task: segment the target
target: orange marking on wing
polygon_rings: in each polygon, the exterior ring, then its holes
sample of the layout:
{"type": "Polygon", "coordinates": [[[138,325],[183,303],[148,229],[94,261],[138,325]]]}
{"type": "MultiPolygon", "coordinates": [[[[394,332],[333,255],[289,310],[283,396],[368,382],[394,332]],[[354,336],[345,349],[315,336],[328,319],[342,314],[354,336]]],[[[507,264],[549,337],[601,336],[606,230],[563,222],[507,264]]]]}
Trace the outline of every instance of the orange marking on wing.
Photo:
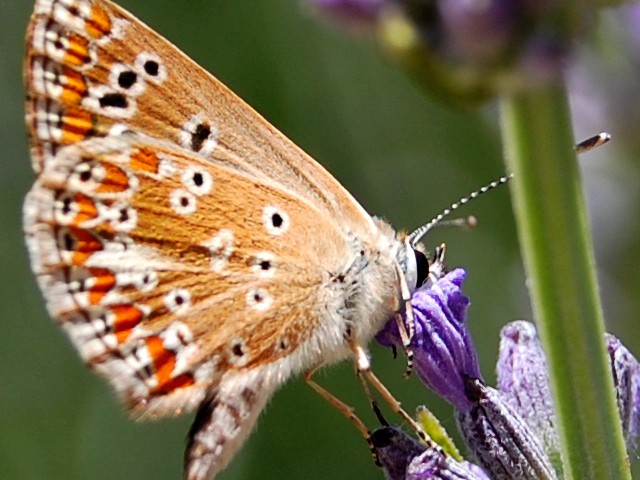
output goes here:
{"type": "Polygon", "coordinates": [[[120,168],[112,164],[103,164],[105,171],[105,176],[98,187],[96,192],[103,193],[110,193],[123,192],[129,188],[129,179],[125,172],[120,168]]]}
{"type": "Polygon", "coordinates": [[[92,38],[98,39],[106,35],[110,34],[112,27],[111,19],[106,11],[96,6],[94,6],[92,10],[90,18],[87,18],[85,30],[92,38]]]}
{"type": "Polygon", "coordinates": [[[67,110],[63,116],[62,137],[62,143],[67,144],[79,142],[84,139],[92,132],[94,123],[91,113],[85,110],[78,108],[72,108],[67,110]]]}
{"type": "Polygon", "coordinates": [[[156,154],[151,150],[146,148],[142,148],[133,152],[130,157],[130,164],[133,169],[146,171],[152,173],[157,173],[160,161],[156,154]]]}
{"type": "Polygon", "coordinates": [[[180,388],[184,388],[195,384],[195,380],[192,374],[185,373],[178,376],[170,379],[166,382],[159,385],[150,391],[152,395],[163,395],[180,388]]]}
{"type": "Polygon", "coordinates": [[[72,259],[72,264],[79,266],[84,265],[89,257],[95,252],[103,249],[102,243],[90,233],[85,230],[72,227],[70,233],[74,236],[75,242],[75,250],[72,259]]]}
{"type": "Polygon", "coordinates": [[[72,105],[79,104],[81,100],[87,92],[87,86],[83,75],[70,68],[65,66],[63,69],[64,82],[63,89],[60,99],[63,104],[72,105]]]}
{"type": "Polygon", "coordinates": [[[97,218],[98,212],[93,200],[89,197],[81,193],[77,193],[74,198],[74,202],[76,203],[78,210],[77,214],[73,221],[72,226],[79,227],[83,222],[97,218]]]}
{"type": "Polygon", "coordinates": [[[124,343],[130,335],[132,330],[142,321],[144,314],[139,308],[128,304],[110,305],[109,310],[115,315],[114,324],[114,332],[119,344],[124,343]]]}
{"type": "Polygon", "coordinates": [[[149,336],[146,340],[149,355],[153,358],[154,362],[155,373],[158,381],[158,385],[161,385],[167,382],[171,379],[171,374],[174,370],[176,357],[175,353],[166,349],[164,346],[163,340],[158,336],[149,336]]]}
{"type": "Polygon", "coordinates": [[[94,283],[89,291],[89,303],[92,305],[97,305],[102,299],[116,284],[116,279],[114,274],[110,270],[101,268],[91,268],[90,270],[94,283]]]}
{"type": "Polygon", "coordinates": [[[166,393],[178,388],[183,388],[193,384],[194,380],[191,374],[182,374],[172,378],[175,367],[176,359],[176,353],[165,348],[163,341],[159,336],[151,336],[145,339],[149,354],[154,361],[155,374],[158,384],[151,393],[156,395],[166,393]]]}
{"type": "Polygon", "coordinates": [[[66,52],[63,59],[63,64],[79,67],[83,66],[89,63],[91,60],[89,53],[89,40],[77,34],[70,34],[68,37],[69,47],[66,52]]]}

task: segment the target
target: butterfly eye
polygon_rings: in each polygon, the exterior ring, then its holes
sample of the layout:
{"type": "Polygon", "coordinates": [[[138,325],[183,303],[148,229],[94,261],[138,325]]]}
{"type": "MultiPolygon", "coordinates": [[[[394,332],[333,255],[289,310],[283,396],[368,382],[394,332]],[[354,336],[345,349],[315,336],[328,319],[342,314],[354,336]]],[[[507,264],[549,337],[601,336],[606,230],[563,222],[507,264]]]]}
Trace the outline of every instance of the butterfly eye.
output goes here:
{"type": "Polygon", "coordinates": [[[429,262],[426,256],[422,251],[413,248],[413,252],[415,256],[417,277],[416,279],[415,288],[420,288],[424,284],[427,279],[429,274],[430,268],[429,262]]]}
{"type": "Polygon", "coordinates": [[[411,291],[412,292],[422,286],[428,277],[429,273],[429,261],[423,252],[412,247],[411,244],[405,244],[405,256],[399,260],[404,272],[407,283],[411,291]]]}

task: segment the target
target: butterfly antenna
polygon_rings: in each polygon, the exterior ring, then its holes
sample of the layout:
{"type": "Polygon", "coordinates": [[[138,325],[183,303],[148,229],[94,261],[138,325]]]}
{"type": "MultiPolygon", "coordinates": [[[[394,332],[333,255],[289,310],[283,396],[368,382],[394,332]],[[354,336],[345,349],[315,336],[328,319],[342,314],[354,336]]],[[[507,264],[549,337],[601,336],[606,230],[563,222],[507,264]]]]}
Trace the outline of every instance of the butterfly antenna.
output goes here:
{"type": "MultiPolygon", "coordinates": [[[[443,219],[453,212],[473,199],[499,186],[508,182],[513,176],[513,174],[509,174],[494,181],[473,192],[469,195],[461,198],[458,202],[454,203],[426,224],[413,231],[408,237],[410,244],[415,247],[422,237],[436,226],[445,224],[464,227],[472,227],[475,223],[475,217],[470,217],[443,222],[443,219]]],[[[605,144],[611,140],[611,135],[607,132],[602,132],[586,139],[576,144],[575,149],[576,153],[581,154],[588,152],[605,144]]]]}
{"type": "MultiPolygon", "coordinates": [[[[409,242],[411,246],[415,247],[422,237],[435,227],[443,224],[443,219],[462,206],[481,195],[495,188],[508,182],[513,176],[513,174],[509,174],[498,179],[486,185],[457,201],[443,211],[427,223],[412,232],[408,237],[409,242]]],[[[470,223],[466,222],[467,226],[470,223]]],[[[453,224],[458,223],[454,221],[453,224]]]]}
{"type": "Polygon", "coordinates": [[[575,149],[576,153],[580,154],[585,153],[591,150],[601,146],[605,144],[611,140],[611,135],[607,132],[602,132],[598,134],[590,137],[576,144],[575,149]]]}

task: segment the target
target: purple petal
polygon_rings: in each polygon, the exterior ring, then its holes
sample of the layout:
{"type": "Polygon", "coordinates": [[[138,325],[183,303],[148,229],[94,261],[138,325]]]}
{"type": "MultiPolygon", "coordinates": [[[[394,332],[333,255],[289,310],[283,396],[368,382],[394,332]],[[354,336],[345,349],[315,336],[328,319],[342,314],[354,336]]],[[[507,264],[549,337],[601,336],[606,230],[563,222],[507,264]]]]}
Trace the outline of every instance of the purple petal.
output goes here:
{"type": "Polygon", "coordinates": [[[414,458],[407,469],[407,474],[405,480],[491,480],[489,476],[485,473],[483,469],[469,462],[465,461],[460,462],[447,455],[440,448],[429,448],[420,455],[414,458]]]}
{"type": "Polygon", "coordinates": [[[405,480],[407,468],[413,458],[419,455],[424,451],[426,447],[408,435],[398,427],[392,426],[384,426],[376,430],[372,433],[370,438],[373,448],[373,452],[379,465],[383,470],[387,480],[405,480]]]}
{"type": "Polygon", "coordinates": [[[459,462],[448,455],[436,444],[427,447],[411,437],[398,427],[392,426],[386,426],[378,429],[372,433],[371,440],[376,457],[388,480],[491,480],[481,468],[466,461],[459,462]]]}
{"type": "Polygon", "coordinates": [[[469,447],[474,453],[478,461],[493,479],[545,480],[556,479],[557,475],[537,436],[517,412],[511,408],[499,392],[474,379],[466,386],[470,397],[476,396],[476,406],[466,412],[457,411],[457,420],[462,434],[469,447]]]}
{"type": "MultiPolygon", "coordinates": [[[[470,300],[462,294],[461,287],[466,275],[464,270],[456,269],[438,280],[433,286],[416,291],[411,300],[415,323],[415,332],[410,344],[414,352],[414,360],[415,370],[419,378],[430,388],[461,410],[466,410],[473,407],[473,403],[466,398],[465,383],[468,378],[481,378],[476,351],[465,324],[466,312],[470,300]]],[[[402,344],[395,319],[391,320],[376,337],[380,343],[386,346],[395,345],[402,349],[402,344]]]]}
{"type": "Polygon", "coordinates": [[[308,3],[341,21],[344,21],[348,23],[367,24],[375,22],[382,8],[387,4],[392,3],[390,0],[307,0],[308,3]]]}
{"type": "Polygon", "coordinates": [[[515,321],[505,326],[501,332],[501,338],[497,368],[497,388],[509,405],[526,421],[529,426],[541,440],[554,465],[561,465],[559,442],[555,427],[555,414],[550,389],[546,361],[534,325],[524,321],[515,321]]]}
{"type": "Polygon", "coordinates": [[[627,4],[622,7],[626,10],[626,17],[628,20],[628,29],[635,45],[630,46],[634,49],[637,49],[640,44],[640,6],[636,3],[631,4],[627,4]]]}
{"type": "Polygon", "coordinates": [[[475,62],[496,60],[513,43],[514,33],[522,16],[522,7],[512,0],[494,0],[480,1],[458,0],[440,0],[439,5],[439,11],[444,31],[449,33],[450,51],[457,57],[475,62]]]}
{"type": "Polygon", "coordinates": [[[640,417],[640,366],[637,360],[621,342],[615,336],[607,334],[606,338],[608,351],[610,358],[618,408],[628,452],[631,457],[637,446],[637,440],[640,417]]]}

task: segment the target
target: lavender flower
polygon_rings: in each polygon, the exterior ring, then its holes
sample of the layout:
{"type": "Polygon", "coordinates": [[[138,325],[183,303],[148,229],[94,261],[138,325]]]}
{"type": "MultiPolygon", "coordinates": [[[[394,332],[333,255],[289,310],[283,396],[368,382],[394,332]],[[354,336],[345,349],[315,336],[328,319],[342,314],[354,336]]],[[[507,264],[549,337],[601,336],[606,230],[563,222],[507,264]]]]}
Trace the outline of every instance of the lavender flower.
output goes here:
{"type": "Polygon", "coordinates": [[[515,478],[525,480],[548,480],[558,478],[555,470],[538,437],[516,410],[512,409],[501,394],[494,389],[477,380],[472,380],[467,386],[466,393],[476,399],[475,407],[468,411],[457,411],[456,416],[460,430],[467,444],[483,467],[497,480],[510,480],[515,478]]]}
{"type": "Polygon", "coordinates": [[[485,99],[497,93],[531,83],[538,83],[557,79],[563,69],[576,29],[571,22],[557,22],[560,5],[549,1],[513,0],[306,0],[312,5],[347,24],[366,25],[376,28],[382,48],[396,61],[434,91],[447,94],[447,100],[476,101],[485,99]]]}
{"type": "Polygon", "coordinates": [[[392,426],[383,426],[372,433],[370,439],[376,460],[385,473],[387,480],[405,480],[407,468],[413,459],[421,454],[425,451],[425,447],[416,440],[408,435],[398,427],[392,426]]]}
{"type": "MultiPolygon", "coordinates": [[[[469,300],[463,295],[460,287],[466,275],[463,269],[457,269],[445,276],[429,289],[422,289],[415,292],[412,299],[415,321],[415,332],[411,346],[414,350],[415,370],[420,379],[430,388],[461,410],[468,410],[474,406],[474,402],[468,399],[464,388],[469,379],[481,379],[476,351],[469,333],[464,323],[469,300]]],[[[402,345],[396,322],[390,322],[376,337],[383,346],[402,345]]]]}
{"type": "Polygon", "coordinates": [[[468,462],[455,460],[436,445],[426,447],[415,440],[399,428],[391,426],[383,426],[372,433],[371,439],[376,457],[388,480],[491,480],[481,468],[468,462]]]}
{"type": "MultiPolygon", "coordinates": [[[[516,321],[505,326],[502,331],[499,358],[497,366],[498,388],[513,409],[517,411],[542,440],[546,450],[552,458],[556,468],[560,465],[559,442],[555,427],[555,418],[545,357],[533,323],[522,321],[516,321]]],[[[640,419],[640,365],[636,359],[615,336],[607,334],[605,338],[609,355],[620,417],[628,453],[631,456],[636,448],[640,419]]]]}
{"type": "Polygon", "coordinates": [[[382,9],[389,0],[310,0],[307,2],[321,11],[325,12],[334,18],[347,24],[352,23],[359,25],[371,25],[375,23],[382,9]]]}
{"type": "MultiPolygon", "coordinates": [[[[562,477],[554,415],[545,358],[533,325],[522,321],[512,323],[503,328],[498,365],[498,390],[485,385],[479,371],[476,352],[466,325],[466,312],[470,301],[460,291],[466,272],[457,269],[441,278],[433,286],[416,291],[412,299],[415,322],[415,332],[410,346],[414,351],[415,370],[420,379],[454,406],[459,429],[475,458],[492,479],[554,479],[562,477]]],[[[607,337],[618,402],[628,448],[634,448],[640,424],[640,364],[614,337],[607,337]]],[[[385,455],[384,470],[390,472],[393,466],[398,467],[388,479],[441,478],[437,476],[411,476],[429,470],[435,465],[452,478],[470,478],[467,464],[464,475],[457,477],[450,473],[461,464],[448,456],[437,446],[427,448],[418,456],[415,443],[408,449],[398,439],[399,433],[394,430],[390,437],[394,439],[385,446],[395,453],[385,455]]],[[[391,320],[376,337],[384,345],[402,345],[396,322],[391,320]]]]}
{"type": "Polygon", "coordinates": [[[510,407],[517,411],[541,440],[553,463],[556,468],[561,468],[559,441],[555,429],[555,413],[552,401],[545,357],[535,329],[533,324],[523,321],[515,321],[502,328],[497,367],[497,388],[503,395],[510,407]]]}
{"type": "Polygon", "coordinates": [[[608,351],[610,358],[618,408],[628,452],[630,456],[637,449],[637,440],[640,421],[640,365],[637,360],[616,337],[607,334],[606,338],[608,351]]]}

